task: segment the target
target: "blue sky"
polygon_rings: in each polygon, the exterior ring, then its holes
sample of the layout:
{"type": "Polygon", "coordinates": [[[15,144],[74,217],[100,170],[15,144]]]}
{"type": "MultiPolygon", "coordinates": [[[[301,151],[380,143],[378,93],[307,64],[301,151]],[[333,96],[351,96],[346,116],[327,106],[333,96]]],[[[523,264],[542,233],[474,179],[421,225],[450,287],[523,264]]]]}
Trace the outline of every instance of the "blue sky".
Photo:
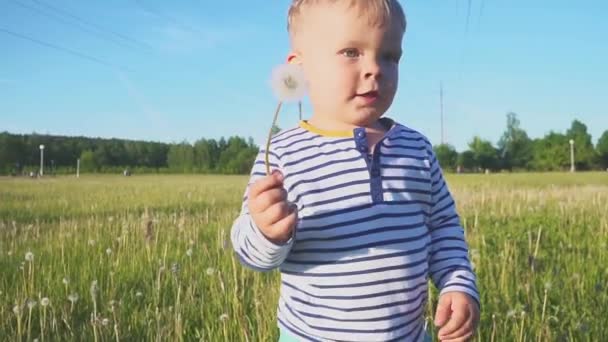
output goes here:
{"type": "MultiPolygon", "coordinates": [[[[268,85],[271,69],[283,61],[288,50],[285,16],[290,0],[178,1],[128,0],[92,1],[60,0],[3,0],[0,4],[0,131],[127,138],[171,142],[237,135],[254,138],[259,145],[263,142],[276,104],[268,85]]],[[[515,111],[530,136],[539,138],[550,130],[565,131],[575,117],[586,124],[595,141],[608,126],[608,66],[608,20],[608,1],[522,0],[471,0],[470,12],[467,0],[402,0],[408,17],[408,30],[405,37],[399,89],[394,104],[387,115],[427,135],[433,143],[440,143],[439,84],[443,81],[446,140],[462,151],[475,134],[496,143],[504,130],[506,112],[515,111]]],[[[280,126],[286,128],[297,124],[296,106],[286,106],[281,114],[280,126]]]]}

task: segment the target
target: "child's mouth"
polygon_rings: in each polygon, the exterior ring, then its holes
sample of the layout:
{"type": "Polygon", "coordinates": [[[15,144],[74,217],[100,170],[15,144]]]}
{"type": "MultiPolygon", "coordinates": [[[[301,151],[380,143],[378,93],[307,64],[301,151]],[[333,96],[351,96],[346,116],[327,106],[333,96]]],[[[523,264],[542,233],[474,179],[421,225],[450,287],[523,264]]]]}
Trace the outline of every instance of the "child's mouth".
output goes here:
{"type": "Polygon", "coordinates": [[[378,91],[369,91],[369,92],[358,94],[357,93],[357,97],[362,99],[366,104],[371,104],[377,101],[379,97],[379,95],[378,91]]]}

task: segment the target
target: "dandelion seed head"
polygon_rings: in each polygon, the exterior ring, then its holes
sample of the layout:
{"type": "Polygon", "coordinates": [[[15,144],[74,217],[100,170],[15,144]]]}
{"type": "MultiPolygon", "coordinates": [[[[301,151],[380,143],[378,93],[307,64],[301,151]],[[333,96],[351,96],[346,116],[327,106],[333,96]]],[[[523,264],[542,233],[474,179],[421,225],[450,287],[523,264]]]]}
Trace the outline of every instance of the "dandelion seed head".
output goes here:
{"type": "Polygon", "coordinates": [[[28,309],[31,310],[37,305],[37,302],[35,300],[29,299],[28,298],[27,303],[28,309]]]}
{"type": "Polygon", "coordinates": [[[515,316],[516,312],[515,310],[509,310],[507,313],[506,317],[509,318],[511,318],[515,316]]]}
{"type": "Polygon", "coordinates": [[[91,246],[95,245],[95,240],[91,239],[88,240],[88,245],[91,246]]]}
{"type": "Polygon", "coordinates": [[[305,96],[306,90],[306,80],[302,68],[295,64],[281,64],[273,69],[271,77],[271,86],[275,95],[279,101],[288,102],[300,101],[305,96]]]}
{"type": "Polygon", "coordinates": [[[13,312],[15,315],[19,315],[21,311],[21,309],[19,305],[15,305],[13,308],[13,312]]]}
{"type": "Polygon", "coordinates": [[[213,268],[209,267],[208,269],[207,267],[206,273],[208,276],[212,276],[215,272],[215,270],[213,268]]]}
{"type": "Polygon", "coordinates": [[[552,283],[549,281],[548,281],[544,283],[544,286],[545,290],[550,290],[552,286],[552,283]]]}
{"type": "Polygon", "coordinates": [[[50,302],[49,298],[45,297],[43,298],[42,298],[40,302],[41,306],[45,307],[49,305],[50,303],[50,302]]]}
{"type": "Polygon", "coordinates": [[[69,283],[69,279],[66,277],[65,276],[62,280],[62,281],[64,285],[68,285],[69,283]]]}
{"type": "Polygon", "coordinates": [[[179,273],[180,269],[180,267],[179,263],[173,263],[171,267],[171,271],[174,275],[175,274],[179,273]]]}
{"type": "Polygon", "coordinates": [[[106,253],[108,256],[112,254],[112,249],[111,248],[107,248],[106,251],[106,253]]]}
{"type": "Polygon", "coordinates": [[[102,320],[102,324],[103,326],[107,326],[110,322],[108,318],[103,318],[102,320]]]}
{"type": "Polygon", "coordinates": [[[79,297],[78,293],[73,293],[69,295],[68,296],[68,300],[73,304],[77,302],[79,298],[79,297]]]}
{"type": "Polygon", "coordinates": [[[193,252],[192,248],[190,248],[186,251],[186,255],[189,257],[191,257],[193,252]]]}
{"type": "Polygon", "coordinates": [[[225,314],[220,315],[219,320],[223,322],[227,320],[228,320],[229,316],[228,315],[224,313],[225,314]]]}
{"type": "Polygon", "coordinates": [[[136,293],[136,297],[139,298],[143,297],[143,293],[141,291],[137,291],[136,293]]]}
{"type": "Polygon", "coordinates": [[[29,262],[32,262],[34,259],[34,254],[30,251],[28,251],[25,255],[25,260],[29,262]]]}

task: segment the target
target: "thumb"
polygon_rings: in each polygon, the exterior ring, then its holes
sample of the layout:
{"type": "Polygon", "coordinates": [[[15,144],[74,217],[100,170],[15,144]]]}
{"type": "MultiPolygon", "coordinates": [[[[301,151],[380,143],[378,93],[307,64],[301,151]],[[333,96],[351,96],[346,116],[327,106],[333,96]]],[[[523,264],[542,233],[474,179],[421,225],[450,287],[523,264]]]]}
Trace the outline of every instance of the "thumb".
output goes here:
{"type": "Polygon", "coordinates": [[[451,312],[451,305],[452,303],[451,296],[446,295],[442,295],[439,299],[435,317],[435,325],[440,327],[447,323],[448,319],[450,318],[451,312]]]}

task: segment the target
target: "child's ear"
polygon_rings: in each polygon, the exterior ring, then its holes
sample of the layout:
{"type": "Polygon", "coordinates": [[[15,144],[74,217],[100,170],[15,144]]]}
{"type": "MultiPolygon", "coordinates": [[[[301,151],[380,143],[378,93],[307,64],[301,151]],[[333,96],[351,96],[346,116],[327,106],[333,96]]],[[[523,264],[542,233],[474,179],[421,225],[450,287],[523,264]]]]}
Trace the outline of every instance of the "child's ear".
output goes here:
{"type": "Polygon", "coordinates": [[[302,64],[301,59],[298,53],[292,51],[288,54],[286,62],[289,64],[302,64]]]}

